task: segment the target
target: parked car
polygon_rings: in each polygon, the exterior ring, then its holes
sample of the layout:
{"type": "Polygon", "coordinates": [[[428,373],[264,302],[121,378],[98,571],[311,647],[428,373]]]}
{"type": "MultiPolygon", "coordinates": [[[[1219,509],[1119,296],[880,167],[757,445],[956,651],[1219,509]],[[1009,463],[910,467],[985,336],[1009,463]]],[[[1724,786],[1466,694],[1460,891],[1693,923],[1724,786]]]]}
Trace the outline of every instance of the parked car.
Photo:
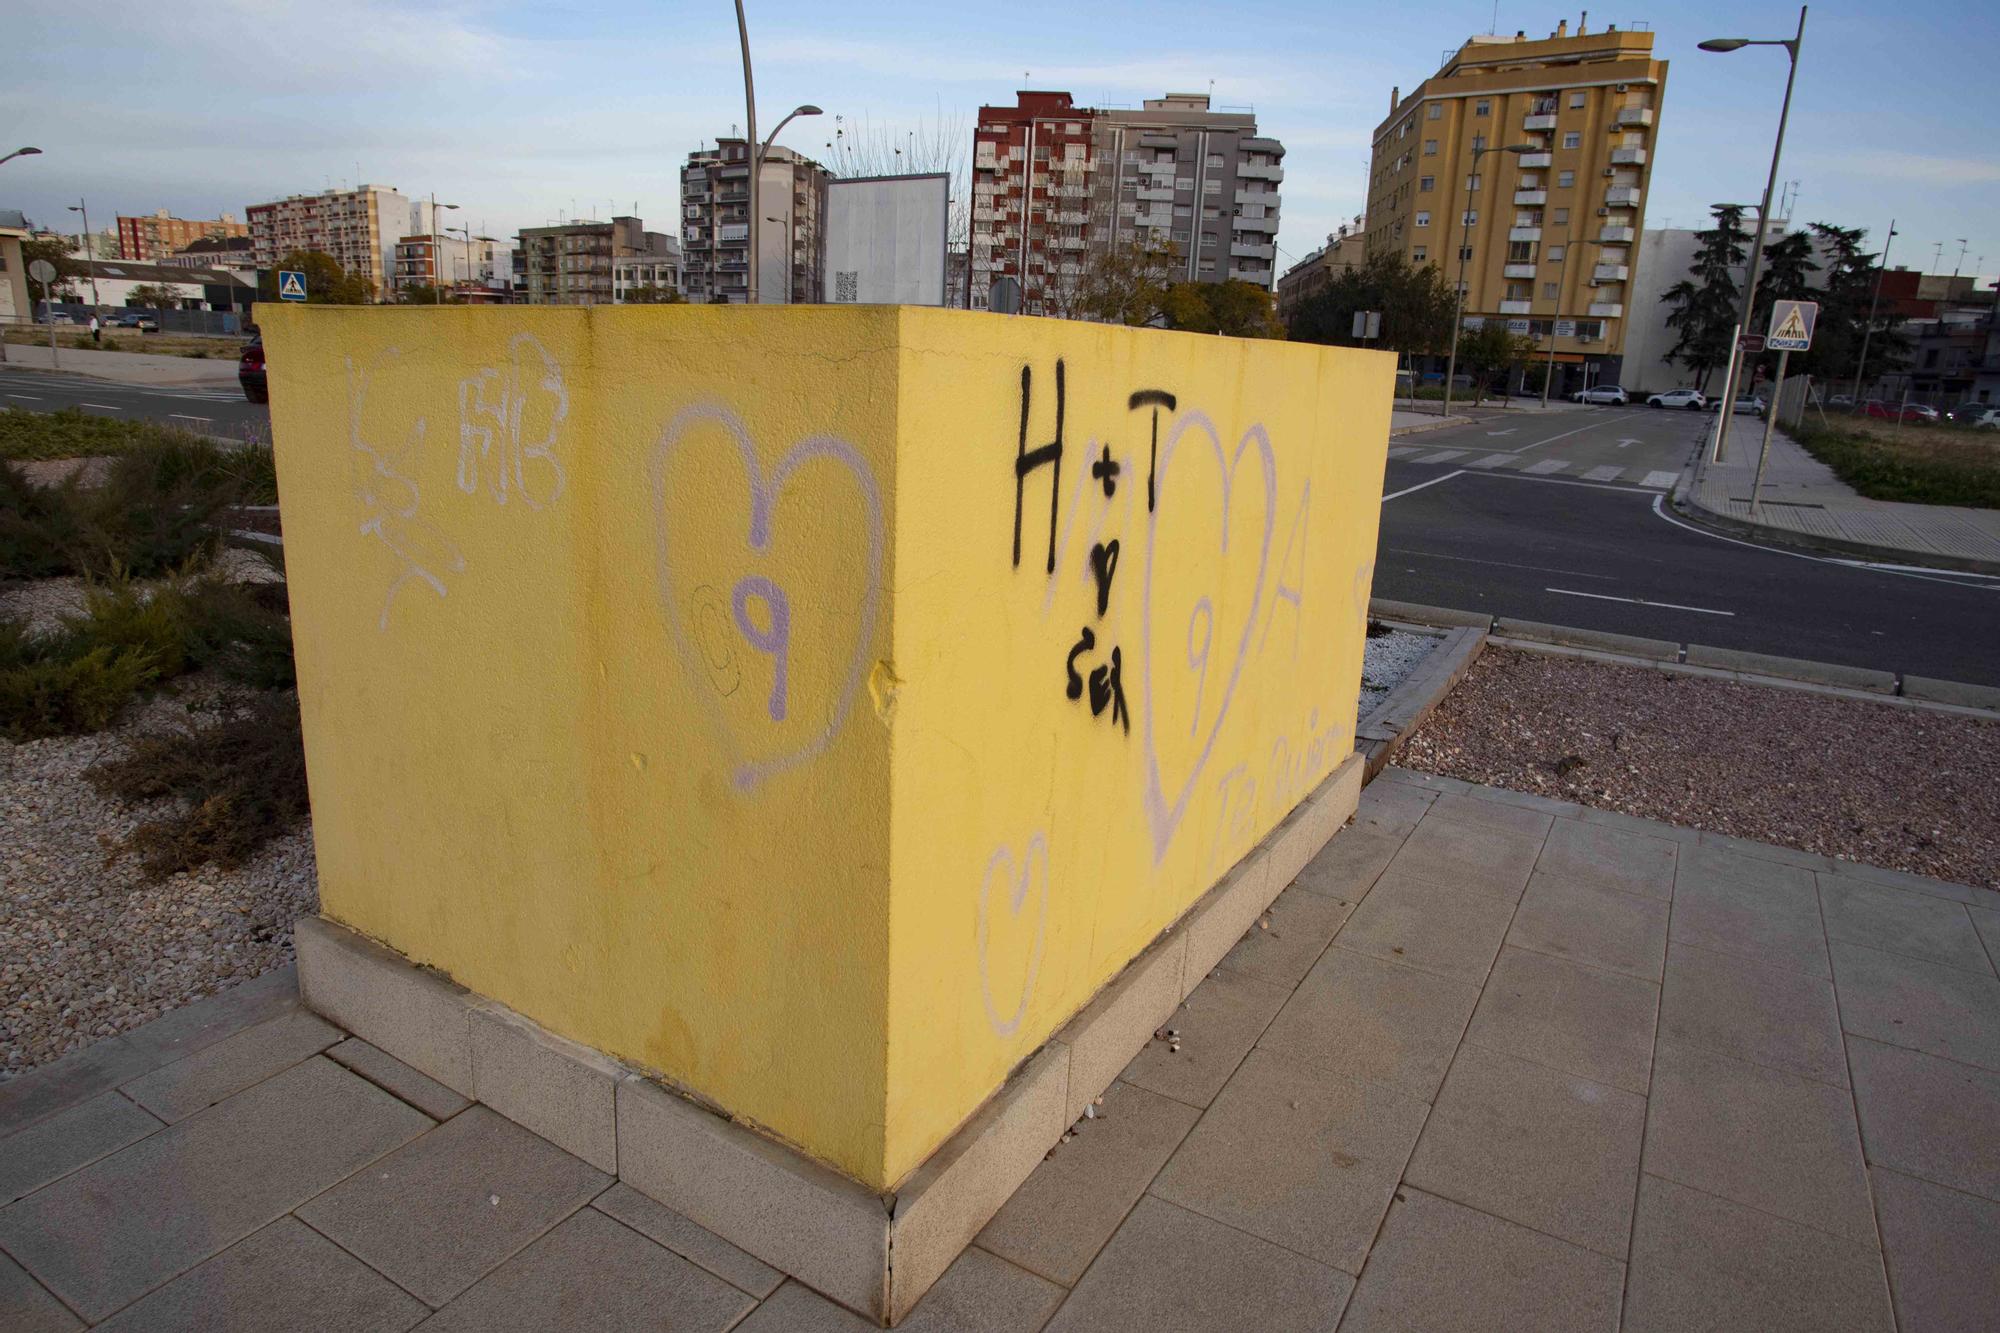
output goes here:
{"type": "Polygon", "coordinates": [[[1871,418],[1907,424],[1930,425],[1939,424],[1941,418],[1936,409],[1923,404],[1901,404],[1879,400],[1869,400],[1862,405],[1861,413],[1871,418]]]}
{"type": "Polygon", "coordinates": [[[142,332],[158,332],[160,327],[157,317],[150,313],[139,311],[128,311],[118,315],[111,322],[114,327],[136,329],[142,332]]]}
{"type": "Polygon", "coordinates": [[[1860,414],[1871,418],[1887,420],[1895,420],[1898,414],[1897,406],[1878,399],[1870,399],[1864,401],[1857,410],[1860,414]]]}
{"type": "MultiPolygon", "coordinates": [[[[1736,398],[1732,410],[1735,414],[1745,414],[1762,417],[1768,404],[1758,395],[1741,395],[1736,398]]],[[[1721,405],[1719,401],[1715,406],[1718,411],[1721,405]]]]}
{"type": "Polygon", "coordinates": [[[1648,407],[1659,408],[1681,408],[1687,410],[1705,410],[1707,403],[1705,396],[1698,391],[1690,388],[1677,388],[1648,396],[1647,401],[1648,407]]]}
{"type": "Polygon", "coordinates": [[[1836,394],[1827,398],[1825,405],[1830,409],[1853,411],[1856,405],[1854,398],[1847,394],[1836,394]]]}
{"type": "Polygon", "coordinates": [[[1949,415],[1952,423],[1959,426],[1980,429],[2000,430],[2000,406],[1987,404],[1967,403],[1953,409],[1949,415]]]}
{"type": "Polygon", "coordinates": [[[40,317],[38,322],[51,325],[70,325],[74,322],[68,314],[63,312],[46,313],[40,317]]]}
{"type": "Polygon", "coordinates": [[[243,348],[240,354],[238,375],[239,381],[247,400],[254,403],[268,403],[268,393],[263,345],[259,336],[243,348]]]}
{"type": "Polygon", "coordinates": [[[1572,402],[1605,405],[1618,405],[1623,406],[1629,404],[1629,395],[1620,385],[1599,385],[1572,393],[1571,398],[1572,402]]]}

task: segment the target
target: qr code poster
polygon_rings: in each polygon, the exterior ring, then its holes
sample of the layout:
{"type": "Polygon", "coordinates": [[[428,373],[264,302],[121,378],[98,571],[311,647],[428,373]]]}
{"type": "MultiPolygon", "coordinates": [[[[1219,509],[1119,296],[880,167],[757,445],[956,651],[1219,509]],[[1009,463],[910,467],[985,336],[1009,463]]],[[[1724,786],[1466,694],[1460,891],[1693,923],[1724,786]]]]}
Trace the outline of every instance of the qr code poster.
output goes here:
{"type": "Polygon", "coordinates": [[[858,303],[859,283],[859,271],[835,271],[835,286],[833,299],[835,303],[858,303]]]}

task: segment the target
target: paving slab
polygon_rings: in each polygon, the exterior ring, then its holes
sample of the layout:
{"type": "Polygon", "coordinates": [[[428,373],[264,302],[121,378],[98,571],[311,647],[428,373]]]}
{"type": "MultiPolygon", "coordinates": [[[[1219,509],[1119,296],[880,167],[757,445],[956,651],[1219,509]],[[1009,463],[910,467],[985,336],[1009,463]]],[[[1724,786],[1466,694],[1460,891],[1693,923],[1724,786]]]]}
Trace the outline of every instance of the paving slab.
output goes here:
{"type": "Polygon", "coordinates": [[[1862,1136],[1870,1165],[1896,1170],[1992,1200],[2000,1200],[2000,1074],[1909,1050],[1853,1037],[1849,1043],[1862,1136]]]}
{"type": "Polygon", "coordinates": [[[677,1212],[619,1182],[594,1199],[591,1205],[758,1299],[769,1296],[784,1280],[783,1274],[677,1212]]]}
{"type": "Polygon", "coordinates": [[[1989,1328],[2000,1310],[2000,1204],[1878,1167],[1871,1174],[1895,1308],[1903,1330],[1989,1328]]]}
{"type": "Polygon", "coordinates": [[[1428,817],[1462,823],[1532,838],[1541,838],[1549,833],[1553,820],[1551,812],[1511,802],[1486,799],[1476,790],[1465,794],[1442,793],[1433,804],[1428,817]]]}
{"type": "Polygon", "coordinates": [[[1260,1039],[1258,1048],[1335,1073],[1371,1080],[1428,1102],[1441,1084],[1480,993],[1478,987],[1336,947],[1328,949],[1260,1039]]]}
{"type": "Polygon", "coordinates": [[[1972,909],[1946,900],[1829,873],[1817,876],[1827,939],[1834,943],[1850,943],[1956,966],[1991,976],[1995,973],[1974,923],[1972,909]]]}
{"type": "Polygon", "coordinates": [[[1670,908],[1668,902],[1607,886],[1600,877],[1578,877],[1569,870],[1549,870],[1547,852],[1534,872],[1507,932],[1507,945],[1655,982],[1663,978],[1670,908]]]}
{"type": "Polygon", "coordinates": [[[1823,978],[1744,958],[1670,942],[1661,1002],[1659,1037],[1846,1087],[1848,1075],[1833,984],[1823,978]]]}
{"type": "Polygon", "coordinates": [[[1383,874],[1337,935],[1343,948],[1476,985],[1483,984],[1513,916],[1513,905],[1490,895],[1467,892],[1393,871],[1383,874]]]}
{"type": "Polygon", "coordinates": [[[1622,1261],[1626,1251],[1646,1117],[1646,1098],[1469,1044],[1461,1049],[1424,1129],[1405,1175],[1408,1184],[1622,1261]]]}
{"type": "Polygon", "coordinates": [[[1651,1112],[1646,1131],[1646,1170],[1666,1179],[1865,1244],[1875,1244],[1876,1231],[1853,1099],[1846,1089],[1663,1040],[1656,1054],[1651,1112]]]}
{"type": "Polygon", "coordinates": [[[321,1057],[313,1057],[204,1112],[149,1136],[0,1210],[0,1243],[74,1308],[98,1320],[266,1225],[349,1174],[419,1135],[432,1124],[425,1116],[321,1057]]]}
{"type": "Polygon", "coordinates": [[[1514,833],[1432,815],[1420,822],[1390,864],[1390,868],[1422,880],[1488,894],[1514,903],[1519,898],[1542,847],[1543,836],[1514,833]]]}
{"type": "Polygon", "coordinates": [[[966,1249],[939,1280],[924,1295],[917,1307],[896,1326],[904,1333],[1032,1333],[1044,1325],[1068,1293],[1059,1287],[975,1246],[966,1249]]]}
{"type": "Polygon", "coordinates": [[[1607,1331],[1617,1329],[1623,1263],[1413,1188],[1404,1188],[1393,1206],[1341,1327],[1344,1333],[1408,1330],[1412,1333],[1452,1333],[1459,1330],[1607,1331]]]}
{"type": "Polygon", "coordinates": [[[1057,1146],[977,1235],[977,1244],[1018,1266],[1066,1287],[1075,1283],[1200,1117],[1199,1110],[1125,1083],[1115,1083],[1104,1094],[1100,1118],[1078,1122],[1070,1142],[1057,1146]]]}
{"type": "Polygon", "coordinates": [[[1466,1034],[1467,1041],[1587,1079],[1644,1095],[1648,1089],[1660,987],[1646,980],[1583,966],[1566,960],[1510,947],[1502,949],[1466,1034]]]}
{"type": "Polygon", "coordinates": [[[116,1091],[109,1091],[42,1121],[0,1141],[0,1203],[6,1205],[161,1128],[162,1122],[116,1091]]]}
{"type": "MultiPolygon", "coordinates": [[[[1405,837],[1428,811],[1439,793],[1406,782],[1393,780],[1369,783],[1359,798],[1352,826],[1357,829],[1405,837]]],[[[1391,772],[1385,771],[1382,777],[1391,778],[1391,772]]]]}
{"type": "Polygon", "coordinates": [[[350,1037],[326,1051],[328,1057],[439,1121],[450,1119],[472,1103],[465,1097],[360,1038],[350,1037]]]}
{"type": "Polygon", "coordinates": [[[298,1209],[300,1218],[434,1307],[441,1307],[602,1192],[612,1178],[482,1106],[474,1106],[298,1209]]]}
{"type": "Polygon", "coordinates": [[[83,1323],[52,1294],[23,1269],[0,1252],[0,1327],[12,1333],[54,1333],[83,1328],[83,1323]]]}
{"type": "Polygon", "coordinates": [[[1348,901],[1356,901],[1365,896],[1407,839],[1407,829],[1391,832],[1363,825],[1358,822],[1338,832],[1301,872],[1291,887],[1348,901]]]}
{"type": "Polygon", "coordinates": [[[1991,1070],[2000,1070],[2000,978],[1951,966],[1849,944],[1833,945],[1836,985],[1843,1027],[1847,1032],[1891,1044],[1908,1047],[1991,1070]]]}
{"type": "Polygon", "coordinates": [[[306,1010],[296,1009],[219,1041],[193,1054],[122,1085],[121,1091],[161,1120],[171,1124],[218,1102],[339,1042],[344,1034],[306,1010]]]}
{"type": "Polygon", "coordinates": [[[1894,1328],[1880,1254],[1872,1246],[1853,1242],[1649,1175],[1641,1180],[1623,1327],[1629,1333],[1682,1333],[1690,1329],[1796,1330],[1800,1333],[1890,1333],[1894,1328]]]}
{"type": "Polygon", "coordinates": [[[1139,1204],[1048,1326],[1049,1333],[1098,1333],[1102,1330],[1139,1329],[1154,1333],[1240,1333],[1248,1319],[1270,1329],[1333,1329],[1338,1322],[1355,1282],[1346,1274],[1149,1195],[1139,1204]]]}
{"type": "Polygon", "coordinates": [[[369,1329],[390,1333],[411,1328],[431,1313],[425,1305],[294,1218],[284,1217],[251,1235],[122,1311],[98,1328],[126,1333],[275,1333],[336,1328],[369,1329]]]}
{"type": "Polygon", "coordinates": [[[1576,883],[1666,901],[1673,897],[1678,844],[1671,840],[1577,818],[1557,820],[1551,828],[1539,860],[1537,870],[1576,883]]]}
{"type": "Polygon", "coordinates": [[[1686,855],[1681,857],[1669,935],[1672,940],[1715,951],[1762,961],[1823,977],[1831,975],[1817,893],[1810,873],[1769,863],[1770,875],[1756,881],[1691,874],[1686,855]],[[1803,876],[1803,883],[1786,876],[1803,876]]]}
{"type": "Polygon", "coordinates": [[[1967,909],[1987,952],[1990,963],[1994,966],[1996,973],[2000,973],[2000,910],[1990,910],[1974,907],[1967,909]]]}
{"type": "Polygon", "coordinates": [[[764,1301],[735,1329],[733,1333],[873,1333],[878,1325],[827,1299],[795,1280],[789,1280],[768,1299],[764,1301]]]}
{"type": "Polygon", "coordinates": [[[1152,1194],[1346,1272],[1358,1273],[1425,1119],[1427,1108],[1419,1101],[1377,1085],[1332,1075],[1259,1050],[1251,1055],[1152,1184],[1152,1194]]]}
{"type": "Polygon", "coordinates": [[[1123,1081],[1198,1108],[1207,1107],[1291,996],[1291,989],[1220,968],[1200,983],[1184,1000],[1169,1023],[1179,1034],[1180,1050],[1174,1050],[1169,1042],[1150,1040],[1119,1076],[1123,1081]]]}
{"type": "Polygon", "coordinates": [[[1312,967],[1353,911],[1353,901],[1303,891],[1294,885],[1279,894],[1267,910],[1220,962],[1218,968],[1284,986],[1295,986],[1312,967]]]}
{"type": "Polygon", "coordinates": [[[602,1213],[585,1207],[533,1242],[448,1305],[424,1326],[437,1333],[506,1333],[510,1330],[666,1328],[720,1333],[735,1324],[755,1304],[750,1296],[602,1213]]]}

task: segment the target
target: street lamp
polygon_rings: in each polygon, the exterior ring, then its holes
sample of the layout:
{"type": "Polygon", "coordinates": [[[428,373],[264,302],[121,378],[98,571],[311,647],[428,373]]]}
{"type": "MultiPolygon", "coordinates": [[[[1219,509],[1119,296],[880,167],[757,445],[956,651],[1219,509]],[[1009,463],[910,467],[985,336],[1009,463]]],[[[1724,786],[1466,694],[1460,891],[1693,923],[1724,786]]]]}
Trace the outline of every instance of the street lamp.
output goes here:
{"type": "Polygon", "coordinates": [[[1852,397],[1854,410],[1859,411],[1864,370],[1879,302],[1883,274],[1887,267],[1887,260],[1894,238],[1899,234],[1892,218],[1877,268],[1867,323],[1864,328],[1864,339],[1859,355],[1852,397]]]}
{"type": "MultiPolygon", "coordinates": [[[[1699,49],[1716,53],[1728,53],[1750,46],[1780,46],[1786,50],[1789,60],[1789,71],[1765,190],[1743,300],[1739,333],[1749,333],[1761,267],[1766,231],[1801,48],[1807,7],[1802,5],[1795,37],[1791,39],[1755,39],[1733,38],[1712,39],[1699,43],[1699,49]]],[[[1731,350],[1730,374],[1726,377],[1724,406],[1719,415],[1714,453],[1717,462],[1724,458],[1733,410],[1733,399],[1741,354],[1740,343],[1731,350]]]]}
{"type": "Polygon", "coordinates": [[[81,214],[83,227],[83,241],[92,293],[93,318],[99,301],[98,290],[95,283],[94,259],[87,213],[84,200],[80,198],[78,205],[68,206],[68,211],[76,211],[81,214]]]}
{"type": "Polygon", "coordinates": [[[458,205],[451,203],[439,204],[434,191],[430,194],[432,230],[430,238],[432,243],[431,257],[434,298],[434,305],[442,305],[441,259],[440,236],[437,223],[437,209],[442,208],[448,210],[456,210],[458,205]]]}
{"type": "Polygon", "coordinates": [[[1579,241],[1575,235],[1575,214],[1573,211],[1571,228],[1566,242],[1555,308],[1551,315],[1549,331],[1550,343],[1548,366],[1545,371],[1540,407],[1547,410],[1556,361],[1556,323],[1560,314],[1561,294],[1561,284],[1568,271],[1572,254],[1578,245],[1604,246],[1609,243],[1599,240],[1586,239],[1579,241]]]}
{"type": "MultiPolygon", "coordinates": [[[[1461,243],[1458,256],[1458,278],[1455,288],[1454,314],[1447,372],[1444,385],[1443,416],[1449,418],[1452,391],[1454,386],[1456,357],[1460,333],[1465,283],[1466,252],[1469,247],[1469,225],[1466,220],[1467,210],[1461,210],[1461,243]]],[[[1479,157],[1490,151],[1504,151],[1517,155],[1545,151],[1536,145],[1517,144],[1498,149],[1491,146],[1474,147],[1471,151],[1471,171],[1467,175],[1476,175],[1479,157]]]]}
{"type": "Polygon", "coordinates": [[[17,157],[42,154],[42,150],[36,147],[24,146],[0,157],[0,165],[17,157]]]}
{"type": "MultiPolygon", "coordinates": [[[[801,116],[817,116],[823,114],[818,106],[807,104],[796,108],[785,116],[756,150],[752,163],[749,200],[750,222],[747,238],[749,250],[747,276],[749,284],[749,298],[753,303],[762,300],[758,287],[759,278],[758,233],[761,215],[759,195],[762,165],[774,141],[790,121],[801,116]]],[[[786,304],[790,299],[790,276],[788,272],[786,284],[786,304]]],[[[783,221],[776,217],[770,221],[783,221]]]]}

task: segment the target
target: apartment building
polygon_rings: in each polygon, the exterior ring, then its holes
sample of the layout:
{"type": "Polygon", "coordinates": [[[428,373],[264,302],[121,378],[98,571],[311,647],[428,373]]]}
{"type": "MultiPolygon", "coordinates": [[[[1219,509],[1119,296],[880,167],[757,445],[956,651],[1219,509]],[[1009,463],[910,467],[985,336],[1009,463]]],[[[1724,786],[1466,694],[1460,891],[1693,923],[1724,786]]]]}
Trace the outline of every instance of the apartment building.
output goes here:
{"type": "Polygon", "coordinates": [[[1066,91],[1022,90],[1013,106],[982,106],[974,135],[970,305],[989,309],[992,282],[1003,277],[1019,281],[1024,312],[1066,314],[1066,298],[1080,287],[1094,257],[1134,241],[1172,252],[1177,276],[1186,281],[1244,280],[1272,288],[1284,153],[1282,143],[1259,134],[1253,112],[1214,109],[1207,94],[1170,93],[1136,108],[1080,108],[1066,91]]]}
{"type": "Polygon", "coordinates": [[[248,225],[227,212],[215,220],[191,220],[174,217],[163,209],[144,217],[119,215],[117,219],[118,257],[128,261],[153,262],[180,253],[198,240],[249,237],[248,225]]]}
{"type": "Polygon", "coordinates": [[[1398,253],[1411,262],[1437,264],[1451,283],[1462,273],[1467,326],[1503,319],[1511,331],[1546,342],[1553,336],[1562,387],[1617,378],[1626,336],[1629,282],[1641,239],[1652,149],[1667,79],[1667,62],[1652,59],[1654,35],[1646,31],[1569,29],[1565,19],[1548,38],[1474,36],[1408,96],[1392,90],[1389,115],[1374,130],[1366,253],[1398,253]]]}
{"type": "Polygon", "coordinates": [[[332,256],[348,274],[364,277],[374,286],[378,299],[387,299],[392,292],[398,239],[431,230],[431,206],[428,200],[414,200],[389,187],[363,185],[351,190],[329,190],[251,206],[246,211],[255,264],[260,269],[273,267],[286,254],[295,250],[318,251],[332,256]]]}
{"type": "Polygon", "coordinates": [[[1365,259],[1365,215],[1357,215],[1351,224],[1343,224],[1327,237],[1326,243],[1308,254],[1280,277],[1276,294],[1277,313],[1281,319],[1288,319],[1304,302],[1330,285],[1338,275],[1360,265],[1365,259]]]}
{"type": "Polygon", "coordinates": [[[519,247],[512,265],[518,285],[525,284],[525,299],[532,304],[580,305],[611,304],[617,299],[616,264],[621,259],[648,256],[667,258],[678,253],[673,235],[647,231],[638,217],[620,216],[608,221],[577,221],[539,228],[522,229],[518,237],[519,247]]]}
{"type": "Polygon", "coordinates": [[[473,235],[469,238],[447,230],[437,235],[425,234],[404,236],[397,241],[392,286],[397,296],[410,287],[439,285],[457,289],[505,287],[510,267],[507,246],[491,237],[473,235]]]}
{"type": "MultiPolygon", "coordinates": [[[[713,147],[691,151],[682,175],[682,283],[689,301],[699,303],[721,297],[734,303],[748,300],[748,259],[750,146],[743,138],[722,138],[713,147]]],[[[758,232],[759,303],[805,303],[819,300],[820,243],[825,223],[827,171],[816,162],[780,145],[773,145],[763,162],[759,180],[759,204],[764,217],[758,232]]]]}
{"type": "Polygon", "coordinates": [[[665,249],[659,253],[613,258],[613,302],[626,304],[632,293],[651,290],[680,292],[682,288],[683,257],[678,239],[667,235],[665,249]]]}

